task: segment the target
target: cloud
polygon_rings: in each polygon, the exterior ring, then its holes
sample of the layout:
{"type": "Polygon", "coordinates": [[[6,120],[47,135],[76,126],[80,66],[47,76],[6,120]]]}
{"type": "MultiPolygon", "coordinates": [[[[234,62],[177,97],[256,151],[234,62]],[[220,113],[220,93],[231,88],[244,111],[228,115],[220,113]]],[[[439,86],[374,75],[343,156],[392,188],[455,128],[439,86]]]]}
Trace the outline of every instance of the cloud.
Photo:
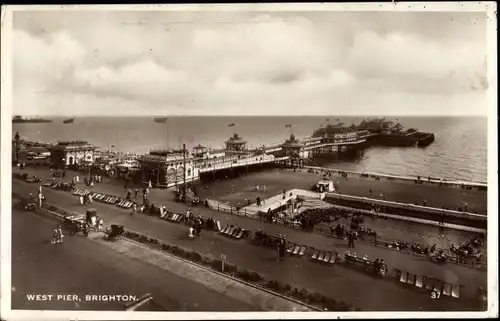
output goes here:
{"type": "Polygon", "coordinates": [[[229,113],[270,114],[309,113],[320,114],[340,113],[369,114],[376,108],[394,114],[420,113],[423,109],[410,110],[394,99],[413,100],[439,101],[444,107],[464,94],[479,97],[488,86],[485,76],[485,44],[480,38],[476,41],[444,36],[439,41],[408,30],[379,33],[366,30],[361,23],[343,25],[341,33],[310,18],[260,15],[241,18],[239,23],[172,23],[160,22],[129,25],[110,14],[106,19],[96,19],[95,29],[87,24],[72,23],[66,15],[63,29],[54,27],[42,33],[33,26],[14,30],[14,96],[16,112],[53,112],[69,114],[81,113],[114,114],[118,110],[120,114],[159,113],[225,114],[229,113]]]}

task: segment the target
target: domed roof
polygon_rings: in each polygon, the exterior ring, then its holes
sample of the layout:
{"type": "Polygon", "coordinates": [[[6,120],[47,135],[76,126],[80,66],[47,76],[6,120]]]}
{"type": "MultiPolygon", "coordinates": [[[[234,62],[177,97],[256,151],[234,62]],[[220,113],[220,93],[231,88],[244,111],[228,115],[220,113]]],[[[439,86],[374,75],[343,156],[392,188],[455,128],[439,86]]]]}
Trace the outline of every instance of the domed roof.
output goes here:
{"type": "Polygon", "coordinates": [[[226,144],[234,145],[241,144],[246,144],[247,142],[236,133],[234,133],[234,134],[230,139],[226,141],[226,144]]]}
{"type": "Polygon", "coordinates": [[[297,140],[293,134],[291,134],[289,139],[286,140],[284,144],[281,145],[281,147],[294,148],[298,148],[303,147],[303,144],[298,140],[297,140]]]}

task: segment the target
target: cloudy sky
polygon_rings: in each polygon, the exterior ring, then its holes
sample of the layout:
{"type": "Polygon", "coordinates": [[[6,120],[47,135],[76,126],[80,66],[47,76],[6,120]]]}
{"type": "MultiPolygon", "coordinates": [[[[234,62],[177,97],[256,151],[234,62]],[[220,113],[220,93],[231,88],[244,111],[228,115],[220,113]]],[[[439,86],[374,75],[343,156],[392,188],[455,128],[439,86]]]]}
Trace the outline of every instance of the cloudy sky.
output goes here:
{"type": "Polygon", "coordinates": [[[24,115],[76,115],[244,114],[399,115],[415,114],[419,115],[486,114],[487,66],[486,15],[482,13],[338,12],[236,12],[232,11],[180,12],[126,12],[122,11],[48,12],[15,12],[13,38],[13,91],[14,113],[24,115]]]}

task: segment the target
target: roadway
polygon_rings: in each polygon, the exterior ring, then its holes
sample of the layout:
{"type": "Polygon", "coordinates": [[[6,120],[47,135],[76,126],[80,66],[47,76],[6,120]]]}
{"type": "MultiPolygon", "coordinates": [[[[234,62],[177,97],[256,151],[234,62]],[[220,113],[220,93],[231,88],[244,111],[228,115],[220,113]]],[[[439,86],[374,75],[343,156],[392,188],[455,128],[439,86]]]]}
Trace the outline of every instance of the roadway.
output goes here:
{"type": "MultiPolygon", "coordinates": [[[[290,258],[285,262],[275,262],[275,251],[255,246],[244,240],[237,241],[220,236],[213,232],[205,232],[202,238],[193,242],[187,238],[187,226],[168,222],[142,214],[129,215],[130,210],[122,210],[116,207],[95,202],[92,206],[97,209],[99,215],[109,224],[114,223],[121,224],[130,229],[159,239],[167,243],[178,245],[218,257],[222,254],[226,254],[229,262],[254,270],[271,279],[301,287],[338,298],[359,308],[370,310],[463,310],[465,303],[458,301],[431,301],[429,293],[403,287],[390,281],[377,279],[347,268],[323,266],[308,260],[290,258]],[[374,291],[366,291],[368,285],[374,291]]],[[[390,267],[439,278],[450,283],[458,283],[466,286],[461,295],[469,298],[474,297],[477,285],[486,285],[486,272],[472,268],[451,264],[444,266],[437,265],[424,258],[357,242],[355,251],[359,255],[368,254],[369,258],[382,257],[390,267]]],[[[284,233],[290,241],[315,247],[319,249],[335,249],[341,253],[347,250],[345,242],[317,234],[309,233],[259,221],[215,212],[202,208],[194,210],[207,217],[212,216],[223,224],[230,223],[252,231],[263,229],[272,234],[284,233]]],[[[63,208],[77,212],[84,213],[84,208],[78,202],[76,197],[67,192],[56,191],[45,188],[44,192],[49,201],[63,208]]],[[[35,192],[39,185],[13,180],[13,192],[23,195],[35,192]]],[[[94,189],[102,191],[99,183],[94,189]]]]}
{"type": "Polygon", "coordinates": [[[152,294],[154,300],[170,311],[256,311],[255,307],[214,291],[200,284],[138,260],[134,260],[81,236],[66,237],[63,244],[50,244],[52,230],[60,221],[47,215],[13,209],[12,214],[12,302],[11,309],[42,310],[124,310],[125,302],[111,301],[85,301],[85,294],[131,295],[139,297],[146,293],[152,294]],[[66,301],[53,299],[49,301],[31,301],[27,299],[27,294],[63,294],[78,295],[83,301],[66,301]]]}

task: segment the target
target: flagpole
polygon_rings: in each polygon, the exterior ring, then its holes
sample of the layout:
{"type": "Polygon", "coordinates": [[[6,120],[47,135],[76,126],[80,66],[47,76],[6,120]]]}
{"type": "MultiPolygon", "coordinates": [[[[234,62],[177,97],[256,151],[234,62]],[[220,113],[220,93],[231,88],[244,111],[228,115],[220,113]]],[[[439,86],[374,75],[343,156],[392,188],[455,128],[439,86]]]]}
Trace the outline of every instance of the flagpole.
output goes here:
{"type": "Polygon", "coordinates": [[[168,154],[169,144],[169,123],[168,123],[169,121],[169,117],[167,117],[166,120],[166,134],[167,152],[168,154]]]}

